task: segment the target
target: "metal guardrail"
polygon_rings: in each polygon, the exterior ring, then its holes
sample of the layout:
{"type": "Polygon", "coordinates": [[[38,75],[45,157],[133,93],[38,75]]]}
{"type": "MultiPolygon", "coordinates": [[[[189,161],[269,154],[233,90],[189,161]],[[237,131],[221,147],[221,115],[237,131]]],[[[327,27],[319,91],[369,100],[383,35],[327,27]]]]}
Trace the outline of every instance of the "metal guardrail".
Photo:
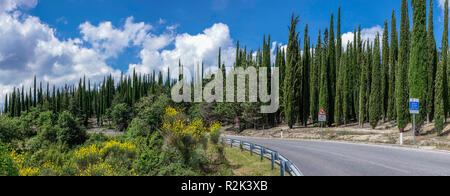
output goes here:
{"type": "Polygon", "coordinates": [[[278,152],[262,146],[248,142],[243,141],[236,139],[231,139],[227,138],[226,141],[230,146],[231,147],[238,147],[242,149],[240,150],[247,150],[251,153],[259,154],[262,161],[264,158],[268,158],[272,163],[272,169],[274,169],[274,165],[275,163],[279,165],[280,165],[280,172],[281,176],[285,176],[285,172],[289,172],[292,176],[303,176],[302,172],[300,171],[294,163],[284,156],[282,155],[278,152]]]}

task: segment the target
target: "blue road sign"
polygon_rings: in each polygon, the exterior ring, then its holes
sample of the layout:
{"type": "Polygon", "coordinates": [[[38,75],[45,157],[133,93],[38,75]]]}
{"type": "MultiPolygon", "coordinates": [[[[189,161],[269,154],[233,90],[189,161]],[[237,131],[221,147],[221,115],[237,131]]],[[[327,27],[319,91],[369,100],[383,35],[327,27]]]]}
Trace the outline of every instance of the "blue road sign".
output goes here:
{"type": "Polygon", "coordinates": [[[420,110],[420,103],[419,99],[410,99],[410,113],[413,114],[419,114],[420,110]]]}

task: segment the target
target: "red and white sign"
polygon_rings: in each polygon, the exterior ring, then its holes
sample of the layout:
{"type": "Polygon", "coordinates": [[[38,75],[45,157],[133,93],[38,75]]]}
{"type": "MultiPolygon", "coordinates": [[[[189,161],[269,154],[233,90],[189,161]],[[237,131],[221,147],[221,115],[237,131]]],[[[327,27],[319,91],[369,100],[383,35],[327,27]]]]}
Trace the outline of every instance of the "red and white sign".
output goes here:
{"type": "Polygon", "coordinates": [[[324,109],[322,107],[319,113],[318,118],[319,122],[324,122],[328,121],[325,119],[327,119],[327,115],[324,109]]]}
{"type": "Polygon", "coordinates": [[[319,111],[319,115],[326,116],[327,115],[324,109],[325,108],[321,108],[320,113],[319,111]]]}

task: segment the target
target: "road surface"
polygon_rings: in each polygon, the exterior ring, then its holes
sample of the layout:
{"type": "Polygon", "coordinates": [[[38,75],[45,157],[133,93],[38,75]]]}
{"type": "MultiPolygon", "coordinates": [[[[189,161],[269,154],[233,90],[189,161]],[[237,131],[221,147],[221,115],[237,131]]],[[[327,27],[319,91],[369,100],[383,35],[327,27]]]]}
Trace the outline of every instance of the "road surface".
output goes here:
{"type": "Polygon", "coordinates": [[[426,150],[389,146],[335,142],[315,141],[293,140],[266,139],[258,138],[247,138],[231,136],[226,136],[229,138],[242,140],[263,146],[279,152],[292,161],[301,171],[306,176],[450,176],[450,152],[426,150]]]}

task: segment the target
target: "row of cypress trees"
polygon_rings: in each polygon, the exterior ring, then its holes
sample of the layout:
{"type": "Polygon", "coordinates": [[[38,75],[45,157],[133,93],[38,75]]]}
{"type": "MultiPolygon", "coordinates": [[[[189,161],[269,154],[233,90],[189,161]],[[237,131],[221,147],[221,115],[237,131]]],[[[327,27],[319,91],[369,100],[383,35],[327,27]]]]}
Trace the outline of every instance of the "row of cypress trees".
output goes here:
{"type": "Polygon", "coordinates": [[[341,9],[339,8],[337,24],[337,35],[335,39],[333,13],[331,17],[330,25],[323,33],[323,40],[320,30],[316,47],[311,47],[307,33],[307,25],[305,32],[303,50],[300,49],[300,39],[296,29],[300,19],[293,15],[291,21],[288,45],[286,51],[286,67],[284,73],[282,92],[284,119],[291,129],[296,122],[306,126],[306,122],[317,123],[317,115],[320,108],[324,108],[328,114],[327,125],[332,126],[358,121],[362,127],[368,121],[372,127],[376,127],[381,120],[386,121],[396,120],[399,129],[404,129],[412,119],[409,113],[409,98],[418,98],[421,102],[421,112],[415,118],[418,131],[425,122],[435,121],[437,130],[441,131],[446,117],[449,113],[448,52],[448,0],[446,0],[444,26],[444,34],[442,42],[442,54],[437,49],[434,35],[433,12],[433,1],[430,0],[427,26],[427,0],[412,0],[413,24],[410,30],[409,7],[407,0],[401,0],[401,11],[400,39],[398,39],[396,18],[394,10],[392,13],[390,33],[388,21],[384,21],[384,30],[382,35],[377,35],[374,41],[361,39],[361,27],[354,31],[354,38],[353,43],[348,43],[345,50],[342,46],[340,23],[341,9]]]}
{"type": "MultiPolygon", "coordinates": [[[[275,114],[256,115],[258,104],[248,104],[244,105],[230,103],[218,104],[214,109],[216,113],[225,113],[231,122],[237,116],[245,118],[255,124],[260,123],[270,126],[275,126],[284,120],[291,128],[297,123],[306,127],[310,123],[317,123],[317,114],[322,107],[328,114],[327,122],[328,126],[357,122],[363,127],[368,121],[372,127],[376,127],[381,120],[386,121],[396,120],[399,129],[404,129],[411,119],[408,102],[410,97],[421,99],[421,114],[416,116],[417,129],[425,122],[435,121],[437,130],[441,131],[449,111],[448,52],[448,6],[445,5],[444,22],[444,33],[442,43],[442,52],[437,51],[433,28],[433,1],[430,0],[427,29],[426,0],[412,0],[413,14],[413,24],[410,30],[408,1],[401,0],[400,40],[398,38],[395,11],[392,12],[390,34],[388,21],[384,21],[384,30],[382,36],[378,34],[374,40],[361,40],[361,26],[354,30],[354,38],[344,49],[341,37],[341,7],[338,12],[336,35],[334,29],[334,18],[332,13],[329,27],[323,33],[319,31],[318,39],[315,46],[311,44],[307,24],[304,31],[303,45],[297,29],[300,19],[293,14],[289,28],[289,40],[286,49],[276,48],[275,65],[271,64],[270,37],[264,37],[262,50],[258,50],[254,59],[253,51],[247,52],[247,47],[241,48],[237,41],[235,67],[269,67],[268,76],[269,80],[268,87],[270,91],[271,66],[280,67],[280,89],[281,109],[275,114]]],[[[87,86],[85,79],[81,79],[77,87],[67,85],[63,88],[53,88],[51,95],[48,82],[45,95],[42,89],[42,82],[38,89],[35,78],[34,91],[24,92],[24,88],[16,89],[6,98],[4,111],[12,116],[20,116],[21,112],[39,105],[54,111],[70,110],[86,119],[93,116],[99,118],[107,113],[107,109],[111,107],[114,101],[127,103],[131,107],[142,97],[155,92],[158,86],[170,87],[170,78],[164,84],[162,72],[156,77],[155,72],[150,75],[137,75],[134,71],[132,76],[122,76],[117,85],[110,74],[100,85],[94,84],[93,91],[89,80],[87,86]]],[[[226,80],[225,64],[221,60],[220,48],[218,66],[226,80]]],[[[444,3],[448,5],[448,0],[444,3]]]]}
{"type": "Polygon", "coordinates": [[[33,89],[30,87],[28,92],[25,92],[25,88],[14,88],[13,92],[5,96],[5,101],[3,113],[13,117],[20,117],[23,112],[28,112],[34,107],[38,107],[44,110],[49,110],[58,113],[65,111],[70,111],[86,123],[89,118],[93,117],[97,117],[98,123],[106,115],[108,111],[114,104],[121,103],[125,103],[131,107],[142,97],[152,94],[158,93],[162,91],[163,87],[170,88],[171,82],[168,78],[164,83],[161,71],[157,77],[155,73],[145,75],[137,74],[134,70],[132,76],[121,76],[120,81],[116,83],[112,75],[105,77],[101,83],[91,85],[91,81],[84,78],[79,79],[78,86],[65,84],[64,87],[57,88],[55,85],[51,88],[48,82],[44,93],[42,81],[37,88],[36,76],[34,79],[33,89]]]}

